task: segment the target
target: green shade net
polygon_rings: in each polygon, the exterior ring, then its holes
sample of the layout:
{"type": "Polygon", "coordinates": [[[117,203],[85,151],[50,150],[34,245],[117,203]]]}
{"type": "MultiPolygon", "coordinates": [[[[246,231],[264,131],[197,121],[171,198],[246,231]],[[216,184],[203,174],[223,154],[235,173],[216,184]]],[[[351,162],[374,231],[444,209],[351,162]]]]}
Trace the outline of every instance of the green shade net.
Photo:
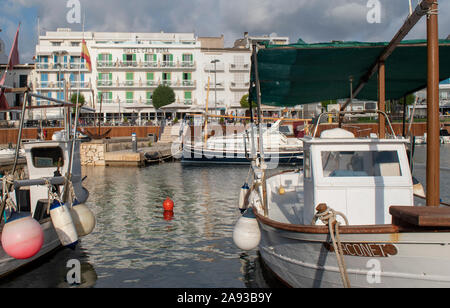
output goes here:
{"type": "MultiPolygon", "coordinates": [[[[354,91],[361,79],[371,68],[388,43],[341,42],[306,44],[300,40],[297,44],[268,46],[259,50],[257,55],[262,104],[276,106],[292,106],[336,99],[350,98],[350,78],[353,78],[352,85],[354,91]]],[[[426,87],[427,79],[427,49],[425,40],[415,40],[411,41],[403,41],[388,58],[385,63],[386,73],[386,100],[399,99],[409,94],[426,87]]],[[[450,77],[450,40],[439,40],[440,68],[440,81],[450,77]]],[[[378,76],[376,72],[355,98],[361,100],[378,100],[378,76]]],[[[252,87],[251,92],[252,101],[256,101],[256,90],[252,87]]],[[[251,81],[255,80],[254,71],[252,66],[251,81]]]]}

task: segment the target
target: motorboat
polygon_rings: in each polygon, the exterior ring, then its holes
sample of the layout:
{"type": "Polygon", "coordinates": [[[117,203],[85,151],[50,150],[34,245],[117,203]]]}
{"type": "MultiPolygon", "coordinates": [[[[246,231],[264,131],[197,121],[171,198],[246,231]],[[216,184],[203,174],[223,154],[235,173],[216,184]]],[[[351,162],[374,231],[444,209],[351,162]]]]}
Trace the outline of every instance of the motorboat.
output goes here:
{"type": "MultiPolygon", "coordinates": [[[[256,148],[252,150],[251,146],[252,134],[254,139],[254,144],[258,144],[258,139],[256,136],[256,128],[254,128],[254,132],[252,133],[252,127],[240,133],[236,133],[223,136],[215,136],[209,137],[206,141],[202,140],[193,141],[185,136],[190,136],[190,132],[186,133],[182,144],[182,154],[181,163],[208,163],[231,164],[250,164],[250,157],[253,153],[259,153],[256,148]]],[[[289,138],[280,131],[281,118],[271,125],[262,129],[262,134],[264,141],[264,148],[266,163],[273,167],[279,164],[287,164],[296,165],[301,164],[303,158],[302,147],[302,141],[297,138],[289,138]]]]}

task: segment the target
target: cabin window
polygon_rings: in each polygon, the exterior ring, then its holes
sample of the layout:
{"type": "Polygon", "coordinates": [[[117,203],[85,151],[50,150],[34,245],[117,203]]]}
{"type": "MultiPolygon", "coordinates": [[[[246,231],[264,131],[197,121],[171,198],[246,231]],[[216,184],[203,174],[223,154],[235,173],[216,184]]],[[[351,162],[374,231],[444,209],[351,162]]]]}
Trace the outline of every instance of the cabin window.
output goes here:
{"type": "Polygon", "coordinates": [[[31,148],[31,154],[32,160],[34,167],[38,168],[61,167],[64,165],[64,158],[62,149],[59,147],[39,147],[37,148],[31,148]]]}
{"type": "Polygon", "coordinates": [[[362,177],[391,176],[401,176],[401,170],[397,151],[322,151],[321,153],[323,172],[323,177],[362,177]]]}

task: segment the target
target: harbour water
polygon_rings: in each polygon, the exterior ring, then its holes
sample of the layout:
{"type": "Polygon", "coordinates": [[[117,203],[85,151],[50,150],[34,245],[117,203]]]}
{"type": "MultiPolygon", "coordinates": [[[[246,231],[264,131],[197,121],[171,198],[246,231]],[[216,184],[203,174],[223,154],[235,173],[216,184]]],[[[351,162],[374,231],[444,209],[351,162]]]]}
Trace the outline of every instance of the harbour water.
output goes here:
{"type": "MultiPolygon", "coordinates": [[[[91,193],[87,204],[96,214],[97,222],[95,230],[83,239],[75,250],[65,249],[3,281],[0,287],[70,287],[65,278],[68,272],[67,262],[73,258],[81,263],[82,281],[80,287],[145,287],[208,288],[279,287],[283,286],[261,264],[257,250],[246,252],[240,250],[233,244],[232,233],[234,225],[239,216],[237,206],[239,189],[247,177],[248,166],[184,166],[177,162],[139,168],[90,167],[82,170],[87,177],[84,183],[91,193]],[[166,197],[173,199],[175,204],[173,216],[163,212],[162,204],[166,197]]],[[[441,145],[441,196],[444,201],[450,202],[450,145],[441,145]]],[[[426,155],[424,146],[416,146],[414,176],[425,185],[425,169],[426,155]]]]}

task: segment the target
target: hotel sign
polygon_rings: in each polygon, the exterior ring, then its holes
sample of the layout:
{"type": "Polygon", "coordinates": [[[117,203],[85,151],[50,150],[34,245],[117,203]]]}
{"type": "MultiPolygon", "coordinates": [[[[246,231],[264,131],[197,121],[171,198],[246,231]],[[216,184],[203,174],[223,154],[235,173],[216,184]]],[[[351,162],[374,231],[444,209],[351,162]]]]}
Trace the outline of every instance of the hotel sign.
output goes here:
{"type": "Polygon", "coordinates": [[[169,52],[169,49],[167,48],[126,48],[122,50],[125,54],[134,53],[165,53],[169,52]]]}

